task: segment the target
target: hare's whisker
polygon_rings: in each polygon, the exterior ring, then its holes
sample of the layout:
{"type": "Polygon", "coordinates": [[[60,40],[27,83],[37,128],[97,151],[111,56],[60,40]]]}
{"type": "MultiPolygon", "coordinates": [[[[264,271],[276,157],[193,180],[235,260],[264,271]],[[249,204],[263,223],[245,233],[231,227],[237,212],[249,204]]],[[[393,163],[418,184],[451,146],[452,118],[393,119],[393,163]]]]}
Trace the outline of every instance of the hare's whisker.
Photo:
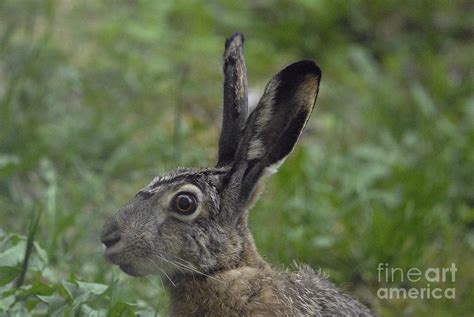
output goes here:
{"type": "MultiPolygon", "coordinates": [[[[152,259],[146,258],[150,262],[161,272],[162,272],[174,287],[176,287],[176,285],[165,271],[166,270],[164,270],[157,265],[152,259]]],[[[161,281],[161,278],[160,279],[161,281]]]]}
{"type": "Polygon", "coordinates": [[[217,281],[222,282],[224,282],[219,279],[215,277],[209,275],[198,270],[192,266],[192,264],[185,260],[177,256],[172,256],[180,260],[185,262],[189,264],[187,265],[185,264],[177,261],[173,261],[169,260],[158,254],[155,254],[158,258],[166,262],[176,266],[179,268],[185,269],[185,270],[199,274],[214,280],[217,281]]]}

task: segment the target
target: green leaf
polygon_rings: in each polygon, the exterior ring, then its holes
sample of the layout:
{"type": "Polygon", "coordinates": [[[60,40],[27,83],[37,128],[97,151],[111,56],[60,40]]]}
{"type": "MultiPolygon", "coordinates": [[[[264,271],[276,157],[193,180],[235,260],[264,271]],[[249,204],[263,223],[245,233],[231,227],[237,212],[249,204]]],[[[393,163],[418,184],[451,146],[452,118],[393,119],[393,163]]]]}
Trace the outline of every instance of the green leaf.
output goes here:
{"type": "Polygon", "coordinates": [[[73,302],[70,304],[67,310],[67,311],[71,313],[71,315],[76,315],[76,313],[82,304],[86,302],[88,300],[91,293],[90,292],[87,292],[80,294],[74,298],[73,302]]]}
{"type": "Polygon", "coordinates": [[[45,303],[51,306],[54,305],[61,303],[61,304],[65,302],[65,299],[59,296],[55,295],[47,296],[41,295],[37,295],[38,298],[45,303]]]}
{"type": "Polygon", "coordinates": [[[21,274],[22,270],[16,267],[6,266],[1,266],[0,269],[0,286],[2,286],[11,282],[17,277],[21,274]]]}
{"type": "Polygon", "coordinates": [[[32,295],[43,295],[48,296],[53,294],[55,290],[53,286],[46,284],[40,281],[38,281],[31,285],[22,286],[17,294],[17,297],[26,297],[32,295]]]}
{"type": "Polygon", "coordinates": [[[104,293],[109,287],[106,285],[95,283],[79,282],[75,281],[73,282],[62,280],[62,285],[67,294],[68,298],[68,304],[65,313],[72,315],[75,315],[82,304],[88,301],[91,294],[100,295],[104,293]]]}
{"type": "Polygon", "coordinates": [[[47,304],[49,308],[48,311],[51,315],[59,315],[67,306],[67,301],[63,298],[59,296],[55,295],[49,296],[37,295],[38,298],[42,301],[47,304]]]}
{"type": "Polygon", "coordinates": [[[64,280],[62,282],[63,289],[64,288],[68,295],[71,300],[73,300],[77,295],[78,291],[78,287],[75,283],[64,280]]]}
{"type": "Polygon", "coordinates": [[[79,288],[79,290],[84,291],[86,291],[96,295],[100,295],[104,293],[108,288],[110,286],[106,285],[97,283],[79,282],[80,281],[76,282],[79,288]]]}
{"type": "Polygon", "coordinates": [[[129,317],[135,316],[134,309],[133,309],[135,305],[121,301],[119,301],[114,304],[109,313],[108,317],[118,317],[131,316],[129,317]]]}
{"type": "Polygon", "coordinates": [[[0,311],[5,311],[9,309],[11,305],[15,302],[15,297],[14,295],[3,298],[0,298],[0,311]]]}
{"type": "Polygon", "coordinates": [[[105,310],[97,310],[90,307],[89,305],[85,304],[81,306],[80,316],[95,317],[103,317],[107,316],[105,310]]]}
{"type": "Polygon", "coordinates": [[[19,241],[18,243],[4,251],[0,253],[0,266],[14,266],[21,262],[23,259],[26,245],[26,241],[19,241]]]}

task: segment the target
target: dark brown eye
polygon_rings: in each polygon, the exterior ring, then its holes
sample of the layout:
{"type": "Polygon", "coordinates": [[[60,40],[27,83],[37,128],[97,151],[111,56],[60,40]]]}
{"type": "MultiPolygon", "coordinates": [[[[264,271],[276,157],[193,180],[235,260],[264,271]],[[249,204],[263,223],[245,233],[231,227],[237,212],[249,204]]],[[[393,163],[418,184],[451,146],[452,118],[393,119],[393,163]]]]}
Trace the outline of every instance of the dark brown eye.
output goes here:
{"type": "Polygon", "coordinates": [[[182,193],[178,193],[174,198],[172,203],[172,207],[174,211],[180,214],[187,215],[189,215],[193,213],[197,208],[197,203],[195,195],[191,193],[184,192],[182,193]]]}

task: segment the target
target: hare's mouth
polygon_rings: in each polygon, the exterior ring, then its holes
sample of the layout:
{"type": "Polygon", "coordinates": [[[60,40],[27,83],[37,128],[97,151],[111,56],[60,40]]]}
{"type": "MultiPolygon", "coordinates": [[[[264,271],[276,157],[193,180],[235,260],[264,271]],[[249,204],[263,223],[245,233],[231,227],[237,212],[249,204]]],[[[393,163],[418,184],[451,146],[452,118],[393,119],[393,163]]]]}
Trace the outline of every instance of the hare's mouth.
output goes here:
{"type": "Polygon", "coordinates": [[[121,270],[125,273],[134,277],[138,277],[144,275],[140,273],[133,265],[129,264],[120,264],[119,266],[121,270]]]}
{"type": "Polygon", "coordinates": [[[111,248],[107,248],[104,253],[105,258],[111,263],[118,266],[123,272],[127,274],[135,277],[142,276],[152,273],[149,268],[145,265],[148,262],[142,263],[146,258],[137,258],[135,254],[131,254],[124,252],[124,248],[117,248],[113,247],[111,248]]]}
{"type": "Polygon", "coordinates": [[[105,247],[104,255],[107,260],[113,264],[119,265],[126,261],[124,261],[124,254],[125,246],[122,240],[112,245],[108,245],[104,243],[105,247]]]}

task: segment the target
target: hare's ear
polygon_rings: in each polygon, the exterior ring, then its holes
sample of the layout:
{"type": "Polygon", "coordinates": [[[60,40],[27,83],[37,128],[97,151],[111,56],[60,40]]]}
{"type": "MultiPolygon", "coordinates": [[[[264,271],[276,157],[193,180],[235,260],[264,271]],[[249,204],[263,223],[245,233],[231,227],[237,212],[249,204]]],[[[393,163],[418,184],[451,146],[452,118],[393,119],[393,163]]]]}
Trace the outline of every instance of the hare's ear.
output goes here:
{"type": "Polygon", "coordinates": [[[245,129],[239,143],[233,165],[226,177],[224,185],[225,196],[233,201],[245,206],[252,195],[256,184],[263,175],[274,173],[294,147],[311,113],[316,100],[321,76],[321,71],[313,61],[300,61],[289,66],[278,73],[267,85],[259,103],[248,119],[245,129]]]}
{"type": "Polygon", "coordinates": [[[241,139],[242,133],[248,114],[247,72],[243,53],[243,43],[244,39],[242,33],[234,33],[230,38],[226,40],[224,56],[224,91],[223,116],[221,132],[219,143],[219,149],[217,167],[224,166],[233,162],[239,141],[241,139]]]}

